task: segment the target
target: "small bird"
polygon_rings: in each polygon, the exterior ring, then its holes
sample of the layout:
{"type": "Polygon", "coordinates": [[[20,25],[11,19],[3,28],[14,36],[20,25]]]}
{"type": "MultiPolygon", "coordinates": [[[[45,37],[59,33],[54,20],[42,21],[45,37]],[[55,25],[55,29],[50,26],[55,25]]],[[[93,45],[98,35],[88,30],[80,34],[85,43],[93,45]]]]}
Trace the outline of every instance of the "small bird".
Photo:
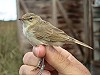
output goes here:
{"type": "MultiPolygon", "coordinates": [[[[75,43],[91,49],[93,49],[93,48],[84,43],[77,40],[69,36],[63,31],[54,26],[50,23],[46,21],[42,20],[43,19],[39,16],[33,13],[26,13],[26,14],[22,16],[23,17],[18,20],[21,20],[23,23],[23,33],[25,36],[29,41],[32,46],[37,46],[42,44],[43,45],[58,46],[62,46],[64,44],[73,44],[75,43]]],[[[38,68],[39,66],[40,68],[41,70],[41,72],[44,68],[44,59],[41,59],[38,64],[37,67],[38,68]],[[42,66],[40,67],[41,66],[40,65],[42,61],[42,66]]]]}

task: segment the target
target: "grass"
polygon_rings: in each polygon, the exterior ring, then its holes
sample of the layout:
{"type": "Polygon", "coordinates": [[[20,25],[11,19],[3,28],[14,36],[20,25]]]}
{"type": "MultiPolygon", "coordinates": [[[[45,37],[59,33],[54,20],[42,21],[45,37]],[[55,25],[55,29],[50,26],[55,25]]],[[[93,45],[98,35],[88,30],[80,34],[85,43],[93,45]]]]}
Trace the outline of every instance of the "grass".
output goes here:
{"type": "Polygon", "coordinates": [[[0,24],[0,75],[19,75],[18,72],[19,69],[22,63],[22,58],[23,54],[19,49],[17,35],[17,26],[15,21],[5,22],[1,21],[0,24]]]}

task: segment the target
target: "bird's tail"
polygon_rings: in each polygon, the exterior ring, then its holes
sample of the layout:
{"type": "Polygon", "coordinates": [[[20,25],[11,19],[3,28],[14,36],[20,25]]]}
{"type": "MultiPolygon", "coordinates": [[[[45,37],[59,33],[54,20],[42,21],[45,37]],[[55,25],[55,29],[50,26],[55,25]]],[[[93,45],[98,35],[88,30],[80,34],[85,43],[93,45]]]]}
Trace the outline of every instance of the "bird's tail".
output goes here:
{"type": "Polygon", "coordinates": [[[69,41],[74,41],[72,42],[83,46],[88,48],[93,49],[93,48],[86,44],[82,42],[70,37],[72,39],[69,41]]]}

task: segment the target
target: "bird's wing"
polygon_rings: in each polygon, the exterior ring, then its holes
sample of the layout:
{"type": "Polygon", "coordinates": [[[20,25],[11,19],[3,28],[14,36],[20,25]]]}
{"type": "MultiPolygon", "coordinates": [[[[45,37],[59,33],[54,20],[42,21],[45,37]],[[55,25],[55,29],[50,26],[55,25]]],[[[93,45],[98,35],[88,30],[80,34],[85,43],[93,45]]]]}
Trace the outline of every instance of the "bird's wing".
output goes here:
{"type": "Polygon", "coordinates": [[[49,22],[43,21],[39,23],[38,24],[40,25],[36,25],[34,29],[33,27],[33,32],[37,39],[39,40],[43,40],[49,42],[65,42],[67,44],[71,44],[75,43],[86,47],[92,49],[93,49],[93,48],[84,43],[77,40],[69,36],[63,31],[55,27],[51,24],[49,22]]]}
{"type": "Polygon", "coordinates": [[[68,38],[69,40],[68,36],[69,37],[65,32],[55,27],[51,24],[50,23],[45,21],[41,21],[41,23],[37,23],[40,25],[36,25],[33,31],[35,31],[34,34],[36,37],[36,38],[41,40],[41,39],[46,41],[57,42],[64,41],[68,38]]]}

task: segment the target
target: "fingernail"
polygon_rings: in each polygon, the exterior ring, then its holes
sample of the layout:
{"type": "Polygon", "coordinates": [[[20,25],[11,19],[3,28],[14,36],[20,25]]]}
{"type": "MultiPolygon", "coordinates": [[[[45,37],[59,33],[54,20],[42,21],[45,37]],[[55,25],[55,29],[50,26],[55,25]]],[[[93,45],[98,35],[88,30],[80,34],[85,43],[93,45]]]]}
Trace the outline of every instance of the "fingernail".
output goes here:
{"type": "Polygon", "coordinates": [[[39,48],[39,46],[37,47],[33,47],[33,51],[34,55],[38,57],[39,53],[40,46],[39,48]]]}

